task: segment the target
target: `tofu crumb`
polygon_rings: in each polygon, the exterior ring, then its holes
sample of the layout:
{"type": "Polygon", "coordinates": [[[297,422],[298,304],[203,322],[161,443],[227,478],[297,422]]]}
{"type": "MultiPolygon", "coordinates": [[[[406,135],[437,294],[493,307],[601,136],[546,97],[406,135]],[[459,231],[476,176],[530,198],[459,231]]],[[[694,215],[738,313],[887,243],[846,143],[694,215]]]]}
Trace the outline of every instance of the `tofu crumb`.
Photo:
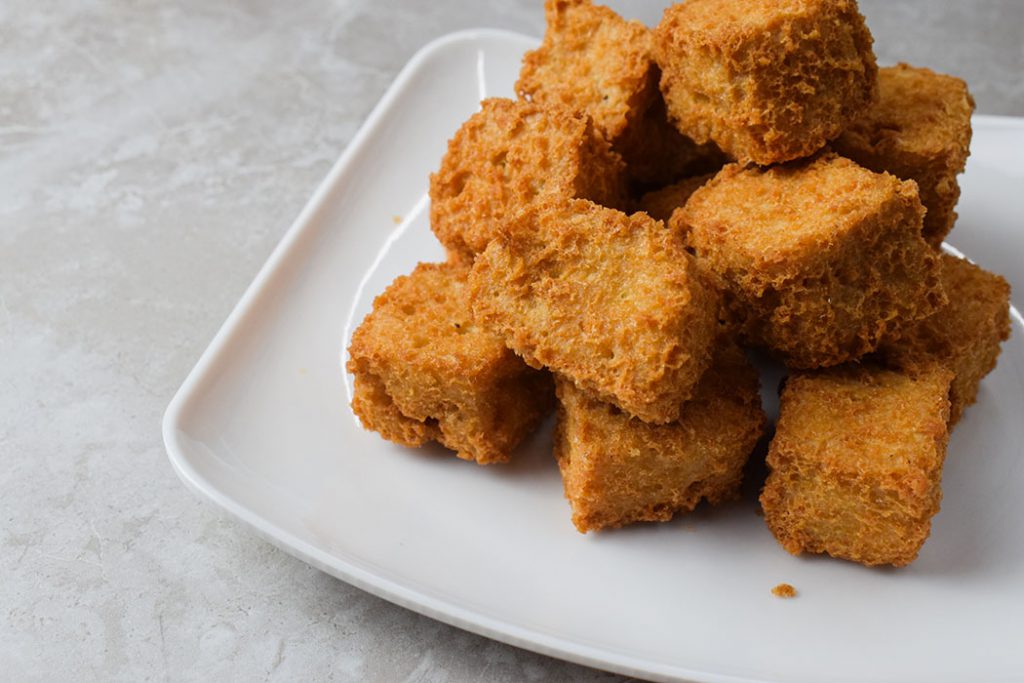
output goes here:
{"type": "Polygon", "coordinates": [[[797,596],[797,591],[793,586],[787,583],[781,583],[770,589],[773,595],[780,598],[792,598],[797,596]]]}

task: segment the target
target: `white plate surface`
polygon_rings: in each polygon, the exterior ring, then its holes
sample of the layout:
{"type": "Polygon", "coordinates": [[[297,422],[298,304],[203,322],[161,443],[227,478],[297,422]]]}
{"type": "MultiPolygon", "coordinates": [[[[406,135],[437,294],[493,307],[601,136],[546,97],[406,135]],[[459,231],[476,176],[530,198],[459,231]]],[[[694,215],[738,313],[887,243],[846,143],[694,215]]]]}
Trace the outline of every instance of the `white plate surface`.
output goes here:
{"type": "MultiPolygon", "coordinates": [[[[397,275],[410,271],[417,261],[444,259],[428,227],[426,188],[449,138],[485,96],[510,96],[522,53],[536,41],[504,32],[474,31],[451,35],[424,48],[407,66],[257,277],[168,408],[163,433],[172,463],[184,481],[294,555],[346,581],[424,614],[523,647],[627,674],[667,680],[826,682],[880,681],[923,682],[1020,680],[1024,659],[1024,335],[1019,314],[999,363],[951,440],[943,484],[945,496],[930,539],[916,563],[903,570],[868,569],[833,559],[791,557],[777,546],[750,501],[682,517],[671,523],[582,536],[572,527],[546,429],[524,446],[512,466],[483,468],[453,458],[439,448],[407,451],[361,429],[347,405],[351,378],[341,373],[342,347],[379,292],[397,275]],[[780,601],[769,589],[784,580],[798,587],[799,598],[780,601]]],[[[952,243],[979,263],[1008,277],[1018,292],[1024,291],[1024,120],[979,116],[952,243]]]]}

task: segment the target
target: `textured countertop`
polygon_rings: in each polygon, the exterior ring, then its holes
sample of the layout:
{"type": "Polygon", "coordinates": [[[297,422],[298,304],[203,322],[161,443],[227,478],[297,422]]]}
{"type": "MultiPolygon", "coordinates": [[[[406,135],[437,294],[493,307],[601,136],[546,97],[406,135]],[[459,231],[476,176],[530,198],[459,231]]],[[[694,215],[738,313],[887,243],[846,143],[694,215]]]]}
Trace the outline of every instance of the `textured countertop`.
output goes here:
{"type": "MultiPolygon", "coordinates": [[[[0,5],[0,462],[0,660],[4,679],[467,681],[613,681],[621,678],[496,643],[407,611],[327,576],[270,546],[187,491],[171,471],[160,437],[160,418],[172,395],[289,224],[405,61],[429,40],[454,30],[487,25],[539,35],[544,28],[540,0],[398,2],[392,1],[267,0],[91,2],[8,0],[0,5]]],[[[965,2],[864,0],[881,64],[903,60],[966,77],[982,113],[1024,115],[1024,3],[1013,0],[965,2]]],[[[655,17],[659,2],[648,2],[643,11],[655,17]]]]}

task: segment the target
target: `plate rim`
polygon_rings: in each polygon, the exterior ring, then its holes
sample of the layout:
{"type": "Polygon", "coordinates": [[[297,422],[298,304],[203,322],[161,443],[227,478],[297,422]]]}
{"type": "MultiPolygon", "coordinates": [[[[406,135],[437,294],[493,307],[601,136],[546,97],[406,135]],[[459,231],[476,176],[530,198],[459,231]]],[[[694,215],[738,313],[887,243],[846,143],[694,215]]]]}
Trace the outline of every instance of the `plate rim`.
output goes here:
{"type": "MultiPolygon", "coordinates": [[[[195,494],[209,500],[241,522],[262,539],[319,570],[378,597],[425,616],[498,641],[555,658],[624,675],[664,681],[700,681],[704,683],[763,683],[766,679],[698,670],[595,647],[564,637],[548,634],[450,603],[364,569],[304,541],[223,492],[193,466],[183,441],[182,419],[212,367],[228,349],[242,325],[253,313],[275,274],[290,256],[312,220],[328,199],[333,187],[365,145],[374,137],[384,117],[400,94],[414,82],[417,75],[435,56],[459,44],[501,41],[536,44],[539,39],[504,29],[474,28],[446,34],[421,47],[399,72],[259,270],[168,404],[160,426],[164,443],[174,473],[195,494]]],[[[971,120],[991,126],[1024,129],[1024,117],[977,114],[971,120]]]]}

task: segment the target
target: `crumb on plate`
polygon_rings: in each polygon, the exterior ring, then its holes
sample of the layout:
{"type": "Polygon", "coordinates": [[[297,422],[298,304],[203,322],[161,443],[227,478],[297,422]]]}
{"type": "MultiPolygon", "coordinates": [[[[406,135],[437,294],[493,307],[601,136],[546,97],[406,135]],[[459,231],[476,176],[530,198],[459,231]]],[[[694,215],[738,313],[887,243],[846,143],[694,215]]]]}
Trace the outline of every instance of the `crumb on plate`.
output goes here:
{"type": "Polygon", "coordinates": [[[770,590],[774,596],[781,598],[792,598],[797,596],[797,591],[793,586],[787,583],[780,583],[770,590]]]}

